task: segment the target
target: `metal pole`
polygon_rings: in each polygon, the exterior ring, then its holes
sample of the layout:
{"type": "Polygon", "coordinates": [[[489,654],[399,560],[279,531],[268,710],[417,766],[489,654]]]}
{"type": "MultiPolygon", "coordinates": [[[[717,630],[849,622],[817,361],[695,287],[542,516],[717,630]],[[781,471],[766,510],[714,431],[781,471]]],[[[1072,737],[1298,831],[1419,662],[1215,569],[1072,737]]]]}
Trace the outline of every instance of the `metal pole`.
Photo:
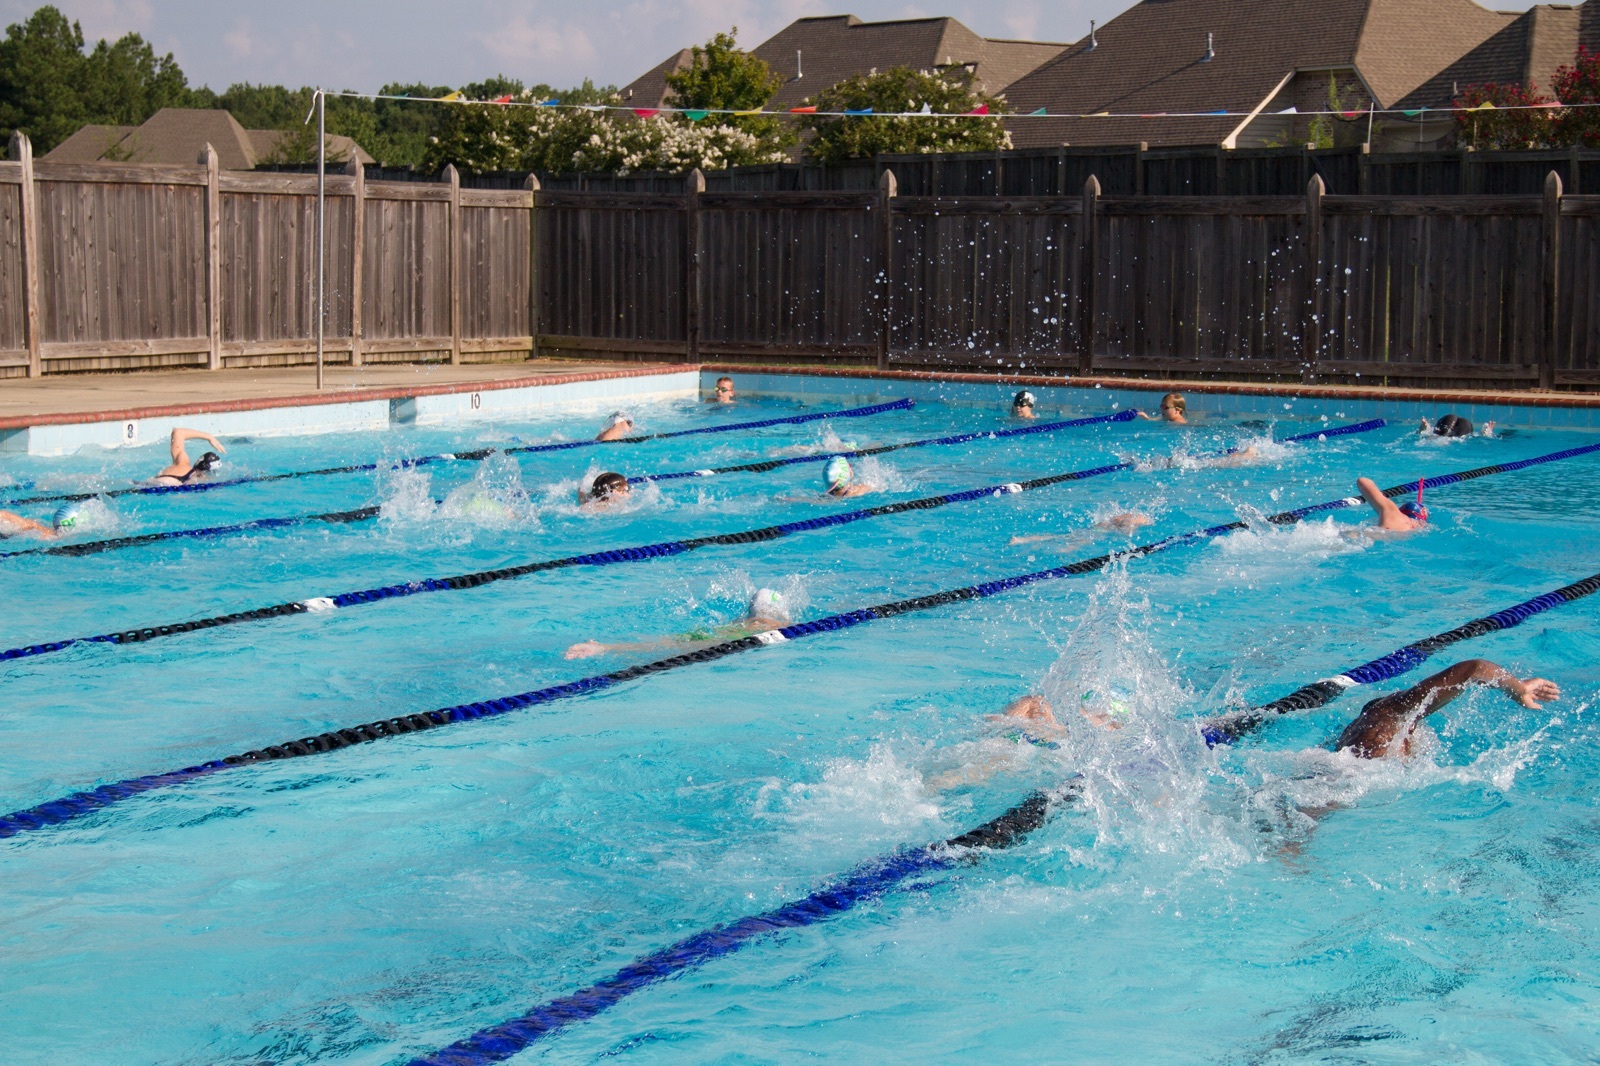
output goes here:
{"type": "Polygon", "coordinates": [[[317,153],[316,273],[316,386],[319,392],[324,388],[325,279],[325,181],[326,173],[325,96],[319,88],[316,93],[318,142],[317,153]]]}

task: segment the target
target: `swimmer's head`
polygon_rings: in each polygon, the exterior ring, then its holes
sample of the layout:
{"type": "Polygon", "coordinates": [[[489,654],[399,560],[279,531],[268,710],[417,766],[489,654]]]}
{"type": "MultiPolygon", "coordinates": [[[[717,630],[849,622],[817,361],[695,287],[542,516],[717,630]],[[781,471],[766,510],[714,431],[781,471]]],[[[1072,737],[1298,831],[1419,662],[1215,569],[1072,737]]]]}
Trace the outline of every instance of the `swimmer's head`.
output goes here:
{"type": "Polygon", "coordinates": [[[1092,690],[1083,693],[1082,698],[1083,708],[1086,713],[1093,712],[1112,718],[1121,718],[1129,716],[1132,712],[1130,707],[1125,701],[1113,696],[1102,698],[1092,690]]]}
{"type": "Polygon", "coordinates": [[[1018,392],[1015,396],[1012,403],[1012,407],[1013,413],[1023,408],[1032,409],[1035,405],[1036,401],[1034,395],[1026,390],[1018,392]]]}
{"type": "Polygon", "coordinates": [[[1420,523],[1427,523],[1429,514],[1423,502],[1425,480],[1418,479],[1416,499],[1399,505],[1398,510],[1409,518],[1420,523]]]}
{"type": "Polygon", "coordinates": [[[1160,406],[1163,416],[1170,418],[1174,412],[1179,416],[1186,414],[1186,398],[1180,393],[1173,392],[1163,396],[1160,406]]]}
{"type": "Polygon", "coordinates": [[[70,531],[79,525],[83,517],[80,508],[74,504],[65,504],[55,512],[52,522],[54,528],[59,531],[70,531]]]}
{"type": "Polygon", "coordinates": [[[716,399],[726,401],[734,399],[735,389],[733,378],[726,376],[718,378],[715,384],[716,399]]]}
{"type": "Polygon", "coordinates": [[[847,458],[843,456],[836,456],[830,460],[825,469],[824,480],[829,491],[845,486],[850,482],[853,476],[853,469],[847,458]]]}
{"type": "Polygon", "coordinates": [[[634,423],[630,416],[623,412],[618,411],[611,414],[604,428],[608,430],[621,426],[625,426],[630,429],[633,427],[634,423]]]}
{"type": "Polygon", "coordinates": [[[596,476],[590,487],[590,499],[595,500],[604,500],[616,498],[626,495],[631,491],[627,478],[623,475],[615,472],[604,472],[596,476]]]}
{"type": "Polygon", "coordinates": [[[755,620],[782,623],[788,623],[790,619],[788,604],[782,594],[769,588],[762,588],[753,595],[749,605],[749,617],[755,620]]]}
{"type": "Polygon", "coordinates": [[[1433,434],[1452,438],[1470,436],[1473,432],[1473,425],[1468,419],[1452,414],[1445,414],[1433,426],[1432,430],[1433,434]]]}
{"type": "Polygon", "coordinates": [[[199,460],[194,463],[192,469],[203,472],[211,470],[222,459],[216,452],[208,451],[203,454],[199,460]]]}

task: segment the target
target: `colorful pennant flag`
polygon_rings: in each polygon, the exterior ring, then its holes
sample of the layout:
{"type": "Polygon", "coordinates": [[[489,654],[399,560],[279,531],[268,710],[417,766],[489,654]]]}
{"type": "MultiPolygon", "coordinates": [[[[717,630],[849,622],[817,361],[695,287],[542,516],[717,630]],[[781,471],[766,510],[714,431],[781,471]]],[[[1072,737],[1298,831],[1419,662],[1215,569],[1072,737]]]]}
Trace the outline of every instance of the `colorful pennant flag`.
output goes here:
{"type": "Polygon", "coordinates": [[[1045,107],[1041,107],[1029,113],[1030,116],[1043,116],[1047,114],[1047,110],[1045,107]]]}
{"type": "Polygon", "coordinates": [[[846,109],[843,113],[846,115],[869,115],[873,114],[873,108],[866,108],[864,109],[846,109]]]}
{"type": "Polygon", "coordinates": [[[981,104],[965,114],[970,116],[989,115],[989,108],[987,104],[981,104]]]}
{"type": "Polygon", "coordinates": [[[498,104],[508,104],[512,101],[513,97],[510,93],[499,97],[495,98],[494,102],[498,104]]]}
{"type": "Polygon", "coordinates": [[[732,112],[736,116],[753,116],[763,114],[766,110],[763,108],[759,108],[752,110],[744,110],[732,112]]]}
{"type": "Polygon", "coordinates": [[[636,115],[642,118],[649,118],[659,114],[659,109],[637,109],[632,109],[636,115]]]}
{"type": "Polygon", "coordinates": [[[1402,114],[1407,117],[1415,117],[1423,113],[1427,109],[1418,109],[1414,110],[1406,110],[1402,111],[1402,114]]]}
{"type": "Polygon", "coordinates": [[[790,108],[788,112],[796,114],[802,114],[815,113],[818,108],[814,105],[808,106],[801,106],[790,108]]]}
{"type": "Polygon", "coordinates": [[[441,102],[458,102],[464,100],[463,94],[459,91],[454,91],[437,99],[441,102]]]}
{"type": "Polygon", "coordinates": [[[692,122],[697,122],[703,120],[708,116],[709,112],[703,109],[688,109],[681,112],[692,122]]]}
{"type": "Polygon", "coordinates": [[[560,104],[560,100],[557,98],[553,98],[539,102],[541,106],[556,106],[560,104]]]}
{"type": "Polygon", "coordinates": [[[1298,114],[1298,110],[1296,106],[1292,105],[1282,110],[1277,114],[1298,114]]]}

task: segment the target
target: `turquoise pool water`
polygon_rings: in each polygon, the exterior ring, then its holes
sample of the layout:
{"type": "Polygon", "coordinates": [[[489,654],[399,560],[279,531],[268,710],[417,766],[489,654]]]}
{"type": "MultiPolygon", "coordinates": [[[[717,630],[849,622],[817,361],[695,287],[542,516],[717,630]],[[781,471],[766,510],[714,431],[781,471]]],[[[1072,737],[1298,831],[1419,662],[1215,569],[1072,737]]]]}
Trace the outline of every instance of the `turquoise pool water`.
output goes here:
{"type": "MultiPolygon", "coordinates": [[[[1597,931],[1594,599],[1456,647],[1435,663],[1478,655],[1558,681],[1565,698],[1535,712],[1479,692],[1432,719],[1434,736],[1410,762],[1358,762],[1324,748],[1378,685],[1212,753],[1193,723],[1240,700],[1259,702],[1600,570],[1600,459],[1584,457],[1430,492],[1434,529],[1395,541],[1353,536],[1365,513],[1247,531],[1081,576],[688,667],[546,707],[303,759],[243,768],[146,795],[70,824],[0,841],[0,976],[12,1062],[402,1063],[593,981],[695,930],[776,906],[875,856],[953,835],[995,816],[1034,788],[1082,773],[1086,797],[1013,850],[929,879],[818,926],[774,937],[636,996],[515,1061],[932,1060],[1258,1062],[1590,1061],[1596,1044],[1597,931]],[[1126,728],[1108,732],[1069,712],[1070,737],[1057,751],[1019,744],[984,716],[1030,690],[1071,712],[1088,691],[1131,707],[1126,728]]],[[[562,651],[582,639],[638,641],[734,621],[754,587],[783,589],[801,620],[1039,569],[1131,543],[1090,523],[1122,509],[1151,515],[1147,539],[1349,495],[1357,473],[1387,484],[1595,443],[1592,432],[1524,429],[1502,439],[1422,440],[1406,426],[1297,446],[1264,440],[1323,426],[1320,414],[1267,423],[1216,416],[1187,430],[1141,422],[895,453],[858,464],[879,494],[824,503],[817,466],[648,486],[617,513],[579,512],[575,484],[605,466],[635,475],[1012,425],[976,405],[924,403],[870,419],[107,502],[84,537],[114,536],[384,504],[381,521],[162,544],[93,556],[0,559],[0,647],[163,623],[413,579],[757,526],[1138,458],[1141,467],[1074,484],[629,565],[571,571],[119,647],[91,646],[0,665],[0,809],[17,810],[99,783],[182,766],[338,726],[560,684],[665,653],[566,661],[562,651]],[[1253,441],[1262,458],[1241,467],[1200,467],[1184,457],[1253,441]],[[1039,533],[1081,536],[1077,542],[1009,543],[1039,533]],[[506,512],[473,504],[484,491],[511,503],[506,512]]],[[[589,413],[486,426],[228,442],[230,473],[269,472],[592,435],[589,413]]],[[[0,462],[0,476],[63,492],[123,484],[162,465],[162,447],[0,462]]],[[[848,405],[763,398],[726,410],[666,401],[635,409],[645,433],[848,405]]],[[[1105,414],[1093,398],[1044,416],[1105,414]]]]}

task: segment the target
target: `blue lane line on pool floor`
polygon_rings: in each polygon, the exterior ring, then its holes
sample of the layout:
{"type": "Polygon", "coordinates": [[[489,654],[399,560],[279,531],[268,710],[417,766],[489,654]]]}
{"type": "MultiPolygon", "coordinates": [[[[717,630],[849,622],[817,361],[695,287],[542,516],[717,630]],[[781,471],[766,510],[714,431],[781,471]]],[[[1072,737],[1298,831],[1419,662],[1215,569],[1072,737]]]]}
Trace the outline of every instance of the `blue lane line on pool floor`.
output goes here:
{"type": "MultiPolygon", "coordinates": [[[[580,566],[601,566],[642,561],[685,553],[705,546],[757,543],[807,531],[844,525],[863,520],[1033,490],[1133,468],[1131,461],[1101,467],[846,512],[753,530],[597,552],[442,578],[431,578],[279,604],[197,620],[31,644],[0,651],[0,662],[55,653],[82,644],[128,644],[224,626],[314,612],[326,611],[434,592],[468,589],[541,572],[580,566]]],[[[1386,425],[1382,418],[1283,438],[1283,443],[1327,438],[1369,431],[1386,425]]],[[[1232,454],[1233,448],[1216,454],[1232,454]]]]}
{"type": "MultiPolygon", "coordinates": [[[[317,515],[254,520],[230,525],[38,547],[0,553],[0,559],[31,555],[81,556],[175,539],[202,539],[258,530],[285,528],[313,522],[354,523],[378,517],[380,508],[370,507],[317,515]]],[[[826,461],[837,456],[851,457],[880,454],[905,449],[1051,432],[1096,424],[1129,421],[1138,416],[1136,409],[1118,413],[992,432],[971,433],[935,439],[913,441],[853,451],[821,453],[745,465],[694,471],[642,475],[627,479],[631,483],[699,477],[736,472],[763,472],[789,465],[826,461]]],[[[1347,428],[1335,432],[1352,432],[1347,428]]]]}
{"type": "MultiPolygon", "coordinates": [[[[0,839],[83,817],[137,794],[243,765],[316,755],[375,740],[500,715],[589,693],[652,674],[713,661],[755,649],[961,601],[981,599],[1033,583],[1097,572],[1114,559],[1138,558],[1248,527],[1241,520],[1044,570],[838,614],[659,660],[538,690],[361,724],[214,760],[175,771],[119,781],[0,817],[0,839]]],[[[1275,514],[1265,520],[1276,525],[1291,524],[1306,516],[1361,505],[1360,498],[1345,498],[1275,514]]],[[[1505,471],[1498,466],[1423,479],[1425,487],[1440,487],[1505,471]]],[[[1383,490],[1392,497],[1416,491],[1418,481],[1383,490]]],[[[1524,460],[1517,469],[1571,455],[1556,453],[1538,460],[1524,460]]],[[[1570,451],[1586,453],[1600,449],[1598,444],[1570,451]]]]}
{"type": "Polygon", "coordinates": [[[630,483],[674,480],[744,472],[766,472],[792,465],[825,462],[837,457],[853,458],[878,455],[901,450],[934,446],[944,446],[983,440],[992,440],[1048,433],[1098,424],[1128,422],[1139,416],[1136,408],[1116,413],[993,431],[973,432],[937,438],[911,441],[869,448],[818,453],[723,467],[649,474],[628,477],[630,483]]]}
{"type": "Polygon", "coordinates": [[[177,485],[143,485],[91,492],[34,496],[9,500],[5,506],[52,502],[82,501],[95,498],[201,492],[247,484],[267,483],[299,478],[374,471],[381,467],[410,468],[451,461],[480,461],[499,451],[509,454],[551,452],[610,445],[633,444],[697,435],[721,433],[838,418],[857,418],[913,408],[914,404],[908,397],[893,401],[845,410],[818,412],[762,420],[619,438],[610,441],[588,440],[536,445],[524,445],[503,449],[489,448],[404,459],[391,463],[369,463],[177,485]]]}
{"type": "MultiPolygon", "coordinates": [[[[807,896],[754,915],[698,932],[665,948],[640,957],[589,987],[543,1003],[515,1018],[487,1027],[460,1041],[412,1061],[410,1066],[483,1066],[510,1058],[558,1031],[592,1019],[630,995],[687,970],[734,953],[761,937],[830,920],[864,902],[880,897],[916,877],[978,861],[979,853],[1018,845],[1079,793],[1072,781],[1052,790],[1035,792],[993,820],[966,833],[941,842],[903,850],[871,860],[807,896]]],[[[1600,587],[1600,573],[1531,600],[1413,644],[1337,676],[1351,679],[1351,684],[1371,684],[1413,669],[1432,652],[1462,640],[1516,626],[1531,616],[1592,594],[1600,587]]],[[[1283,713],[1281,705],[1292,695],[1225,719],[1241,723],[1247,717],[1283,713]]],[[[1329,683],[1323,680],[1298,690],[1295,696],[1329,683]]],[[[1205,727],[1206,740],[1212,744],[1212,726],[1205,727]]]]}

